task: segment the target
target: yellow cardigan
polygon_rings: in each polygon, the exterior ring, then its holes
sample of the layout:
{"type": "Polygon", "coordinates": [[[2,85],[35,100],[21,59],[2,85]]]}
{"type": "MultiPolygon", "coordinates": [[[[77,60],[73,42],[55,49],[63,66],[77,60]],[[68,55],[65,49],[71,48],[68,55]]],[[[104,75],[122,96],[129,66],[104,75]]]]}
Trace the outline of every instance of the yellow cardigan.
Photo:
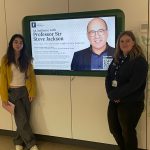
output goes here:
{"type": "MultiPolygon", "coordinates": [[[[8,90],[12,79],[12,75],[11,66],[9,65],[7,65],[7,60],[5,56],[2,59],[1,63],[0,74],[0,90],[1,100],[5,102],[9,101],[8,100],[8,90]]],[[[35,97],[36,95],[36,80],[32,64],[30,64],[27,71],[27,78],[25,82],[29,95],[29,97],[35,97]]]]}

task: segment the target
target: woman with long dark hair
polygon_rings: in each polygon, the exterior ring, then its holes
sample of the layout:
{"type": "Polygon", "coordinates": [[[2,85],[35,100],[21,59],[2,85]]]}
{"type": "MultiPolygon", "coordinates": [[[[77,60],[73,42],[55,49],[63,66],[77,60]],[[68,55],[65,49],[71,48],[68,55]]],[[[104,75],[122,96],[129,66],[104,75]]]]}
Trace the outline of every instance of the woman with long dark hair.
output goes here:
{"type": "Polygon", "coordinates": [[[14,139],[14,143],[16,148],[16,150],[23,150],[24,146],[28,149],[33,150],[38,150],[36,143],[35,138],[30,125],[29,122],[30,115],[31,103],[33,99],[36,95],[36,81],[34,72],[32,64],[32,58],[28,55],[23,36],[19,34],[14,34],[10,40],[7,52],[3,57],[1,63],[0,87],[0,91],[2,102],[3,107],[9,107],[10,103],[10,102],[14,104],[14,116],[17,128],[16,133],[16,135],[14,139]]]}

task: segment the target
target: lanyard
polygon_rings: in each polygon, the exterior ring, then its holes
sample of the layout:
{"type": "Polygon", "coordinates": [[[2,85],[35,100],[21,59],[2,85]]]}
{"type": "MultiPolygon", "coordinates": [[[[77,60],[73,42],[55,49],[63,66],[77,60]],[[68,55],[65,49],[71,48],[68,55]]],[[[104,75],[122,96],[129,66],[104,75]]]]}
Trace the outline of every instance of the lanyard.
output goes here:
{"type": "Polygon", "coordinates": [[[126,61],[127,55],[126,57],[122,56],[121,57],[120,55],[119,62],[118,64],[114,64],[115,68],[114,75],[114,79],[112,81],[112,85],[113,87],[117,87],[118,86],[118,82],[119,72],[121,65],[126,61]]]}
{"type": "Polygon", "coordinates": [[[118,75],[121,65],[126,61],[127,57],[126,55],[126,57],[122,56],[120,56],[119,61],[118,65],[117,63],[116,65],[114,75],[115,75],[114,79],[117,80],[118,79],[118,75]]]}

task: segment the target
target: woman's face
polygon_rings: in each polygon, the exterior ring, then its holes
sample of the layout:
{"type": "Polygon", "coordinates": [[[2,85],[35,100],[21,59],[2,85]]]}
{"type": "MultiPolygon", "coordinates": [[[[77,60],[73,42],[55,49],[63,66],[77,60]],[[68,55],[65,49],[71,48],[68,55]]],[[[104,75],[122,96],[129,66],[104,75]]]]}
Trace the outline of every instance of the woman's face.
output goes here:
{"type": "Polygon", "coordinates": [[[119,44],[120,48],[124,55],[127,55],[132,49],[135,43],[130,36],[126,35],[123,35],[120,39],[119,44]]]}
{"type": "Polygon", "coordinates": [[[17,37],[18,38],[15,38],[12,44],[14,51],[17,53],[21,51],[23,47],[23,42],[21,38],[17,37]]]}

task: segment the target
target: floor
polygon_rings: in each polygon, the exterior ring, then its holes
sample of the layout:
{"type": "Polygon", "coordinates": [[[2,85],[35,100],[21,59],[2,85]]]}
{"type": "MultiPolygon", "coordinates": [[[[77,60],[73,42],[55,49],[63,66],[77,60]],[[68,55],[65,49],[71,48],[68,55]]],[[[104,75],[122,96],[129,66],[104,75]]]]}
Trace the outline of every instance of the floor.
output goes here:
{"type": "MultiPolygon", "coordinates": [[[[96,149],[79,146],[73,145],[68,145],[55,143],[40,141],[38,141],[39,150],[94,150],[96,149]]],[[[6,136],[1,136],[0,134],[0,150],[15,150],[15,148],[12,141],[12,137],[6,136]]]]}

